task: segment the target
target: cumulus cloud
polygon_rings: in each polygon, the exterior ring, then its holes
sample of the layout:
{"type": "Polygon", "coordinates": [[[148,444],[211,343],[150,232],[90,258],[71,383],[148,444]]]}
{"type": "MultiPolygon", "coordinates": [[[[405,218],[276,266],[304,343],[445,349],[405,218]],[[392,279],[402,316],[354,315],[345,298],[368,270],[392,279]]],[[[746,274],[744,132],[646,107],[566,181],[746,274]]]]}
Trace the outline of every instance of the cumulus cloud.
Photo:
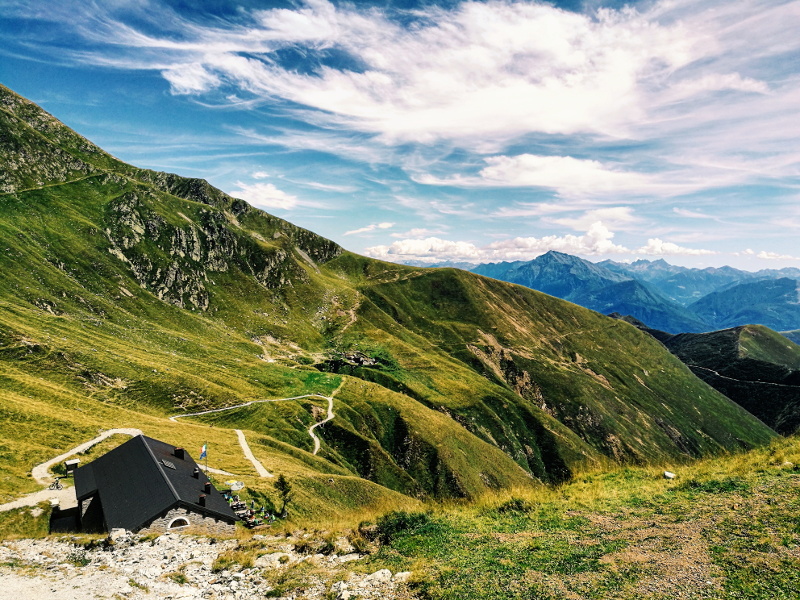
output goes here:
{"type": "Polygon", "coordinates": [[[231,196],[242,199],[255,206],[268,209],[279,209],[288,210],[293,208],[298,205],[298,201],[297,197],[286,193],[278,189],[274,184],[268,183],[262,183],[248,184],[237,180],[235,189],[227,193],[231,196]]]}
{"type": "Polygon", "coordinates": [[[358,229],[345,232],[343,235],[347,236],[354,235],[371,232],[380,229],[388,229],[394,226],[394,223],[388,222],[381,222],[383,223],[372,224],[358,229]]]}
{"type": "Polygon", "coordinates": [[[714,251],[682,247],[670,242],[665,242],[658,238],[648,239],[647,244],[635,251],[638,254],[668,256],[696,256],[716,254],[714,251]]]}
{"type": "Polygon", "coordinates": [[[486,252],[469,242],[446,240],[434,237],[422,239],[407,239],[394,242],[390,245],[380,245],[365,249],[367,255],[376,258],[398,262],[409,260],[419,260],[432,263],[441,260],[452,260],[478,262],[484,260],[486,252]]]}
{"type": "Polygon", "coordinates": [[[535,256],[550,250],[554,250],[570,254],[590,255],[617,254],[630,252],[627,248],[615,244],[611,241],[614,235],[601,221],[592,224],[584,235],[578,236],[573,235],[536,237],[520,237],[491,243],[488,247],[491,252],[501,256],[505,259],[520,259],[531,255],[535,256]]]}
{"type": "Polygon", "coordinates": [[[758,259],[769,260],[794,260],[792,261],[800,260],[800,258],[789,255],[774,252],[762,251],[756,255],[758,259]]]}
{"type": "Polygon", "coordinates": [[[613,242],[614,233],[601,222],[594,222],[583,235],[554,235],[538,237],[517,237],[495,241],[482,247],[470,242],[446,240],[436,237],[428,237],[424,239],[405,239],[396,241],[389,245],[380,245],[365,249],[367,256],[399,262],[411,260],[423,261],[432,263],[447,260],[453,261],[484,262],[528,260],[552,250],[574,255],[587,256],[619,255],[623,256],[650,255],[675,256],[715,254],[710,251],[687,248],[657,239],[651,239],[641,248],[633,250],[613,242]]]}

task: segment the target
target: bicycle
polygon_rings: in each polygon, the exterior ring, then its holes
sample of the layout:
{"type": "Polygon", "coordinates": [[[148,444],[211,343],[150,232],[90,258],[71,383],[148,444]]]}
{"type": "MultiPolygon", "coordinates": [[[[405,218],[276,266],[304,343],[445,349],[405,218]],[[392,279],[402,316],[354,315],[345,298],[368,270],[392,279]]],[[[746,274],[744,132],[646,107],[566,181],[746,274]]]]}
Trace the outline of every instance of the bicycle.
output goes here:
{"type": "Polygon", "coordinates": [[[54,482],[50,484],[49,489],[52,490],[59,490],[63,489],[63,486],[60,481],[61,477],[56,477],[55,481],[54,482]]]}

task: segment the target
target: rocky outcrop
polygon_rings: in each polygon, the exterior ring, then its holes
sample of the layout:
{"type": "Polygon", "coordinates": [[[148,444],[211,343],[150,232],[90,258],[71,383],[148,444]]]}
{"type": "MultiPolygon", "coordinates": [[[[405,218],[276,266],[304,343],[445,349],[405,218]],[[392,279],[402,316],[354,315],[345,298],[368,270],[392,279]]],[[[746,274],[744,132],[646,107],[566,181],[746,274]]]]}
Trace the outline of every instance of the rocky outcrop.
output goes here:
{"type": "Polygon", "coordinates": [[[107,205],[104,232],[109,243],[109,252],[127,264],[140,285],[162,300],[184,308],[208,310],[211,300],[208,283],[212,274],[238,269],[251,276],[260,285],[269,290],[307,281],[308,276],[301,263],[329,260],[341,251],[339,247],[303,230],[289,231],[290,236],[278,230],[270,242],[262,236],[249,233],[242,228],[231,213],[210,207],[196,210],[192,217],[179,213],[186,224],[177,225],[168,221],[158,213],[157,208],[161,200],[157,191],[144,187],[138,187],[124,193],[107,205]],[[306,248],[292,248],[296,241],[306,248]],[[301,253],[298,259],[291,250],[301,253]]]}
{"type": "Polygon", "coordinates": [[[396,573],[383,569],[370,574],[353,573],[352,563],[362,558],[343,538],[326,554],[311,554],[299,550],[310,545],[306,534],[300,533],[290,536],[255,536],[246,544],[253,557],[244,565],[225,559],[241,550],[236,539],[222,540],[165,533],[157,538],[135,536],[116,530],[109,538],[89,545],[78,545],[67,539],[19,540],[0,543],[0,576],[3,582],[3,591],[10,597],[45,597],[57,588],[59,599],[72,600],[87,598],[168,598],[192,600],[243,599],[266,597],[295,598],[301,588],[303,598],[318,600],[329,598],[393,598],[408,597],[404,587],[410,573],[396,573]],[[287,585],[283,582],[294,578],[296,585],[287,585]]]}

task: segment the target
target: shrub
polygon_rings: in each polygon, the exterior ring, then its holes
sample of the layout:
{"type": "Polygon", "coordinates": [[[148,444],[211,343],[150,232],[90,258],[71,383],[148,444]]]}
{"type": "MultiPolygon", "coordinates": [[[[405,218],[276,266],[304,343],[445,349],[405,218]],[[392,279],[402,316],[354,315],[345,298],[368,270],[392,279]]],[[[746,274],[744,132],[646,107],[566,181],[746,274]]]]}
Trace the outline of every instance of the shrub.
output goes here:
{"type": "Polygon", "coordinates": [[[404,532],[411,533],[430,523],[431,519],[430,514],[422,512],[393,511],[379,518],[377,524],[377,539],[384,544],[389,544],[399,533],[404,532]]]}
{"type": "Polygon", "coordinates": [[[734,477],[729,477],[721,480],[713,479],[703,482],[695,479],[691,479],[680,485],[676,489],[708,493],[723,493],[745,491],[749,491],[749,486],[744,480],[734,477]]]}
{"type": "Polygon", "coordinates": [[[526,514],[531,512],[534,507],[530,502],[519,498],[512,498],[497,507],[497,512],[501,514],[512,514],[516,513],[521,514],[526,514]]]}

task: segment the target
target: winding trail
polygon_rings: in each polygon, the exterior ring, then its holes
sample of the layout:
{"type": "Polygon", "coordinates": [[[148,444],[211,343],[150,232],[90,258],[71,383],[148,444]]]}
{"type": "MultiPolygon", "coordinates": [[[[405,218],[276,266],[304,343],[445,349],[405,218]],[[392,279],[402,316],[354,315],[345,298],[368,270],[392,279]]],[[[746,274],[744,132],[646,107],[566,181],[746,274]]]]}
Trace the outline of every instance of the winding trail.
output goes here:
{"type": "Polygon", "coordinates": [[[687,363],[688,367],[697,369],[709,372],[722,379],[744,384],[754,384],[778,387],[798,389],[798,386],[758,380],[746,380],[738,379],[723,375],[715,370],[697,365],[687,363]]]}
{"type": "MultiPolygon", "coordinates": [[[[47,486],[54,481],[48,470],[55,465],[78,453],[83,452],[111,436],[117,434],[128,435],[132,437],[144,434],[141,430],[134,428],[120,428],[103,431],[96,437],[73,448],[41,464],[34,466],[31,472],[32,478],[41,485],[47,486]]],[[[308,432],[314,443],[313,455],[319,453],[321,442],[314,429],[332,420],[335,416],[333,409],[333,396],[344,386],[344,379],[339,385],[328,397],[321,394],[309,394],[287,398],[255,400],[238,405],[222,408],[170,416],[169,420],[176,422],[180,418],[222,412],[262,403],[296,400],[307,398],[316,398],[328,400],[327,418],[310,426],[308,432]]],[[[28,506],[34,506],[41,502],[49,500],[58,500],[61,508],[68,508],[77,505],[74,488],[70,486],[60,490],[44,489],[0,505],[0,512],[28,506]]],[[[235,429],[241,447],[245,458],[252,463],[259,476],[265,478],[275,477],[254,456],[242,431],[235,429]]],[[[199,467],[208,472],[228,476],[235,476],[235,474],[220,469],[208,468],[198,463],[199,467]]]]}
{"type": "Polygon", "coordinates": [[[53,479],[48,472],[51,467],[73,455],[87,450],[98,443],[115,434],[129,435],[133,437],[138,435],[142,435],[142,431],[134,428],[124,428],[122,429],[112,429],[104,431],[96,437],[46,462],[36,466],[32,469],[31,473],[34,480],[41,485],[47,485],[53,481],[53,479]]]}
{"type": "MultiPolygon", "coordinates": [[[[223,412],[242,408],[256,404],[297,400],[307,398],[316,398],[328,400],[327,417],[323,420],[314,424],[307,430],[314,443],[312,455],[317,455],[321,447],[321,441],[314,430],[318,427],[332,420],[335,416],[333,409],[333,398],[345,384],[343,379],[338,387],[328,397],[321,394],[308,394],[295,397],[255,400],[232,406],[170,416],[171,421],[176,422],[180,418],[204,415],[223,412]]],[[[253,454],[242,430],[235,429],[240,446],[246,459],[252,463],[259,476],[263,478],[270,478],[274,477],[253,454]]]]}
{"type": "MultiPolygon", "coordinates": [[[[141,430],[133,428],[122,428],[103,431],[100,435],[69,450],[41,464],[34,466],[31,472],[33,479],[41,485],[47,486],[55,480],[49,473],[49,469],[58,463],[78,453],[83,452],[100,442],[115,434],[128,435],[132,437],[144,434],[141,430]]],[[[35,506],[41,502],[52,500],[58,500],[60,507],[66,509],[77,505],[74,487],[65,485],[63,489],[59,490],[44,489],[0,505],[0,512],[11,510],[28,506],[35,506]]],[[[207,468],[208,472],[229,476],[235,475],[219,469],[207,468]]],[[[198,465],[201,469],[206,470],[204,465],[198,465]]]]}
{"type": "MultiPolygon", "coordinates": [[[[314,429],[332,420],[335,415],[333,411],[333,396],[327,397],[328,401],[328,409],[327,418],[311,426],[308,430],[309,435],[311,436],[314,442],[314,448],[312,454],[315,455],[319,452],[321,444],[319,437],[314,433],[314,429]]],[[[341,386],[341,385],[332,393],[335,394],[341,386]]]]}

